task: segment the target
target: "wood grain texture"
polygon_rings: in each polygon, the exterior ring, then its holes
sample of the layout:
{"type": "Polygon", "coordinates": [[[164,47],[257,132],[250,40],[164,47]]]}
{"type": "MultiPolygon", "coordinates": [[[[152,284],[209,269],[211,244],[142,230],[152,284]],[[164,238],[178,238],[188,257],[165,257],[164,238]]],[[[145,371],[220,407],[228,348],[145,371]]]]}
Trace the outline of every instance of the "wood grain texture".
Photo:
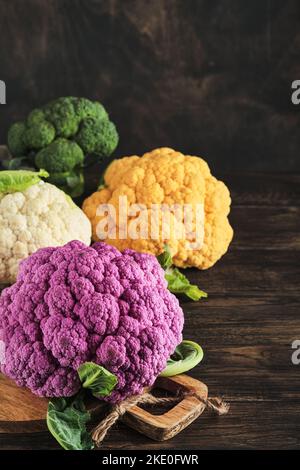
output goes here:
{"type": "Polygon", "coordinates": [[[0,106],[0,142],[5,142],[8,126],[14,120],[22,119],[32,108],[59,96],[76,95],[99,99],[107,106],[120,132],[120,144],[117,155],[139,154],[159,146],[171,146],[182,151],[206,157],[214,167],[224,171],[243,170],[300,170],[299,148],[300,144],[300,119],[299,108],[291,103],[291,83],[300,77],[299,55],[300,33],[300,4],[298,0],[252,0],[244,3],[239,0],[214,1],[210,0],[108,0],[0,0],[0,28],[1,32],[0,53],[0,79],[5,80],[7,87],[7,105],[0,106]]]}
{"type": "MultiPolygon", "coordinates": [[[[103,445],[104,449],[218,449],[230,448],[239,449],[250,448],[275,449],[300,448],[300,367],[291,363],[292,341],[300,338],[300,294],[299,290],[300,272],[300,263],[299,174],[236,174],[224,175],[224,180],[229,184],[233,197],[231,220],[235,230],[235,236],[228,253],[211,269],[201,272],[191,269],[186,272],[189,278],[209,293],[209,299],[196,303],[181,299],[181,304],[185,313],[184,337],[201,343],[205,353],[204,361],[190,373],[207,384],[211,395],[223,395],[232,404],[228,416],[217,418],[205,413],[179,435],[163,443],[156,443],[119,423],[111,430],[103,445]]],[[[21,432],[16,436],[0,434],[0,449],[56,449],[58,444],[45,431],[29,436],[21,432]]],[[[90,174],[88,192],[94,190],[97,174],[90,174]]]]}
{"type": "MultiPolygon", "coordinates": [[[[164,441],[172,438],[188,426],[203,413],[206,407],[205,401],[208,397],[208,388],[203,382],[183,374],[175,377],[159,377],[152,388],[145,390],[149,393],[156,393],[152,391],[158,389],[166,391],[168,396],[185,394],[178,403],[174,403],[169,410],[159,410],[158,414],[145,409],[137,404],[131,408],[120,418],[127,426],[156,441],[164,441]]],[[[47,430],[46,419],[48,400],[34,395],[27,389],[19,387],[11,380],[0,373],[0,434],[14,434],[25,433],[31,434],[47,430]]],[[[90,396],[85,403],[91,414],[92,425],[98,424],[109,410],[108,405],[90,396]]]]}
{"type": "Polygon", "coordinates": [[[170,409],[158,415],[148,411],[137,405],[133,407],[122,417],[122,421],[129,426],[146,436],[156,441],[165,441],[172,438],[186,428],[202,414],[206,407],[204,403],[197,398],[199,397],[206,401],[208,397],[208,390],[206,385],[202,382],[184,374],[174,377],[161,377],[157,379],[156,386],[164,390],[175,393],[184,392],[190,394],[185,397],[177,404],[170,409]]]}
{"type": "Polygon", "coordinates": [[[28,392],[28,390],[16,386],[14,382],[0,374],[0,394],[1,398],[0,411],[0,431],[3,420],[4,422],[13,421],[28,422],[42,419],[46,414],[48,404],[48,400],[39,398],[28,392]]]}

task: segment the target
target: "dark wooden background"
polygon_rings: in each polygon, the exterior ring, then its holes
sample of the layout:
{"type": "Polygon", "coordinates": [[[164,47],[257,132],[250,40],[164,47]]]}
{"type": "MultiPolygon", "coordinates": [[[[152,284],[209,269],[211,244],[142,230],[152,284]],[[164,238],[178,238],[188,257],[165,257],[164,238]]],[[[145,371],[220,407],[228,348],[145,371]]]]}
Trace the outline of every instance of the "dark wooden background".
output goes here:
{"type": "Polygon", "coordinates": [[[300,78],[300,1],[294,0],[140,0],[0,0],[0,79],[5,80],[7,87],[7,105],[0,105],[0,143],[4,143],[8,126],[14,120],[22,118],[32,107],[62,95],[80,95],[104,101],[117,125],[122,137],[117,155],[140,153],[158,146],[171,146],[182,151],[205,156],[214,169],[227,171],[238,170],[300,170],[299,146],[300,142],[300,108],[291,104],[291,81],[300,78]]]}

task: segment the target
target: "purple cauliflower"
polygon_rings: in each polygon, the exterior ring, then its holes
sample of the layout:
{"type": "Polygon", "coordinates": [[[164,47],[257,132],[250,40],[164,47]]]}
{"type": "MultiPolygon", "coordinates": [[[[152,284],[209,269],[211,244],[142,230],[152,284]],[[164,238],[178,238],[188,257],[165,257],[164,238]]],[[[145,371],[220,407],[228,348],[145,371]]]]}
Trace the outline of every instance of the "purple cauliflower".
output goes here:
{"type": "Polygon", "coordinates": [[[78,241],[73,241],[61,247],[40,249],[21,263],[16,283],[3,291],[0,300],[0,338],[5,348],[5,360],[0,366],[3,373],[15,380],[19,386],[26,386],[36,395],[50,397],[66,397],[75,394],[81,386],[76,369],[84,362],[91,361],[103,366],[118,377],[117,387],[106,400],[115,403],[131,395],[141,393],[143,388],[152,384],[166,365],[167,360],[182,339],[183,313],[175,296],[168,291],[163,270],[154,256],[126,250],[122,253],[115,248],[104,243],[95,243],[91,248],[78,241]]]}

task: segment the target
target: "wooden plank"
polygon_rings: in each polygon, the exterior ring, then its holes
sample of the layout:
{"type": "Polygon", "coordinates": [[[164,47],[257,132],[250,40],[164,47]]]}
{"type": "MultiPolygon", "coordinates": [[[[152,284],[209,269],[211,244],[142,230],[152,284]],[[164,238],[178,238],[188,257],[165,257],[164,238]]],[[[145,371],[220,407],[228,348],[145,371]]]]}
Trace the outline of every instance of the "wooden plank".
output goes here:
{"type": "Polygon", "coordinates": [[[221,179],[223,179],[231,190],[231,194],[234,207],[238,206],[259,207],[257,206],[269,207],[300,206],[300,173],[250,173],[234,172],[220,175],[221,179]]]}

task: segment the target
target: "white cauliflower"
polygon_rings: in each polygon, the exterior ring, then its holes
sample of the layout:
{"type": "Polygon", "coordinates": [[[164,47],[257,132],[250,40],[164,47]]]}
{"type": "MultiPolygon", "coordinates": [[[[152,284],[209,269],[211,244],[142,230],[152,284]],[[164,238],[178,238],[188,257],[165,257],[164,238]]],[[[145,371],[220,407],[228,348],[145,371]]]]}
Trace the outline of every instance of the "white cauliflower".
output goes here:
{"type": "Polygon", "coordinates": [[[91,226],[88,219],[79,207],[74,204],[70,197],[53,185],[41,181],[21,191],[12,192],[7,194],[0,192],[0,283],[10,283],[15,281],[20,261],[42,247],[55,246],[61,246],[73,240],[79,240],[89,246],[91,238],[91,226]]]}

